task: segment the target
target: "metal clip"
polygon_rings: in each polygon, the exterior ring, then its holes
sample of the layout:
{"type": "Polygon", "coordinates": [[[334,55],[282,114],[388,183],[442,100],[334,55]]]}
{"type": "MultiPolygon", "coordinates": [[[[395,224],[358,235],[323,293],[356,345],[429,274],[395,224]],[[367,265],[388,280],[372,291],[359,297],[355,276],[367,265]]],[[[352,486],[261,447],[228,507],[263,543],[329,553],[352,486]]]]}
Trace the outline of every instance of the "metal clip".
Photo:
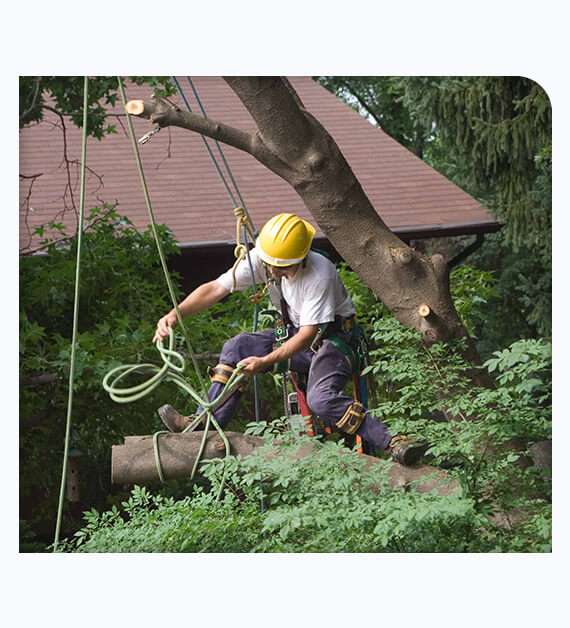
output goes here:
{"type": "Polygon", "coordinates": [[[150,140],[152,136],[159,132],[161,128],[158,124],[154,129],[151,130],[141,137],[138,141],[138,143],[142,145],[146,143],[150,140]]]}
{"type": "Polygon", "coordinates": [[[326,331],[329,325],[327,322],[323,324],[319,325],[318,331],[310,345],[310,349],[313,353],[317,353],[322,345],[322,341],[326,331]]]}

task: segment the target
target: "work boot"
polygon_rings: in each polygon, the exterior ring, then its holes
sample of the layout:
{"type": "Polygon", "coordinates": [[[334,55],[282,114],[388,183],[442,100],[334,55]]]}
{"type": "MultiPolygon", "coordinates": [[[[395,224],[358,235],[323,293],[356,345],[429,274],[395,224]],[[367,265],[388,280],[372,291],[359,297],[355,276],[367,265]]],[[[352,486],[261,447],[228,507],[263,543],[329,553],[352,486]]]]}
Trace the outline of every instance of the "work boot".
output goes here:
{"type": "Polygon", "coordinates": [[[192,421],[194,417],[192,415],[188,416],[182,416],[171,404],[165,404],[158,409],[158,414],[166,427],[172,432],[182,432],[192,421]]]}
{"type": "Polygon", "coordinates": [[[419,462],[429,447],[427,443],[415,440],[403,435],[396,435],[391,439],[387,449],[393,461],[406,466],[412,466],[419,462]]]}

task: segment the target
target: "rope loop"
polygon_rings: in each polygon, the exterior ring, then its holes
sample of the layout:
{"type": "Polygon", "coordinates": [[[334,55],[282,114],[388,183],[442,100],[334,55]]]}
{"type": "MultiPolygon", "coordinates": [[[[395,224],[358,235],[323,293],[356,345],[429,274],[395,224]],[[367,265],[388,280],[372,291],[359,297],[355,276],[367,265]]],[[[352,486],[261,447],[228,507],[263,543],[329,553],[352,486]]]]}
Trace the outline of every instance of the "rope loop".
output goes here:
{"type": "Polygon", "coordinates": [[[235,291],[236,287],[236,272],[238,264],[247,257],[249,250],[246,244],[242,243],[242,229],[247,237],[248,234],[253,239],[255,239],[254,228],[249,215],[243,207],[239,206],[233,209],[234,216],[236,217],[236,245],[234,249],[234,256],[236,259],[232,267],[232,291],[235,291]]]}
{"type": "Polygon", "coordinates": [[[243,226],[247,229],[248,234],[254,241],[255,237],[255,230],[251,218],[244,207],[239,206],[234,208],[233,212],[238,222],[238,229],[243,226]]]}

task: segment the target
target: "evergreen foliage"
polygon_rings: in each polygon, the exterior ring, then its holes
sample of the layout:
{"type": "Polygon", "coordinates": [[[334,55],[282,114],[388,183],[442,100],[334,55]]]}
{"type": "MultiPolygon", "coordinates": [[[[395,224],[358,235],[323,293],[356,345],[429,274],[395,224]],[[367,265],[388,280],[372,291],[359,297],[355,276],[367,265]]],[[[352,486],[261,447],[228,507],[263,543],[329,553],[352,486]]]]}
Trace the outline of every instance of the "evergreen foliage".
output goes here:
{"type": "MultiPolygon", "coordinates": [[[[423,149],[418,155],[488,207],[504,225],[502,233],[487,237],[483,248],[469,260],[479,267],[497,273],[500,298],[486,314],[491,331],[486,338],[496,340],[512,333],[512,338],[551,335],[551,212],[552,148],[550,103],[546,93],[536,82],[524,77],[320,77],[320,82],[368,117],[372,117],[385,131],[405,146],[414,151],[414,143],[408,129],[420,130],[423,149]]],[[[483,350],[489,350],[488,343],[484,341],[483,350]]]]}
{"type": "Polygon", "coordinates": [[[517,248],[521,246],[544,247],[550,252],[551,210],[548,187],[551,176],[551,106],[546,92],[534,81],[523,77],[433,77],[400,79],[404,90],[403,101],[415,117],[426,125],[433,124],[450,161],[466,163],[463,185],[488,201],[506,225],[507,242],[517,248]]]}
{"type": "Polygon", "coordinates": [[[411,115],[403,101],[404,93],[404,87],[399,77],[352,77],[328,76],[326,77],[316,77],[319,83],[345,100],[356,110],[382,129],[397,141],[422,158],[429,143],[433,140],[432,125],[430,121],[426,124],[411,115]]]}

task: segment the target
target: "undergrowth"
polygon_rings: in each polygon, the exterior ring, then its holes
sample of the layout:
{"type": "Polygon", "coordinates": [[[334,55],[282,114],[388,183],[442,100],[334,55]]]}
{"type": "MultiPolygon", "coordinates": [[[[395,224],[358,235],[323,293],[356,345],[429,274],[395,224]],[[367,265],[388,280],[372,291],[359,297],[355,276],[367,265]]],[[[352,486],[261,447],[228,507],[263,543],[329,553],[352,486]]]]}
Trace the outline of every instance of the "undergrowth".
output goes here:
{"type": "MultiPolygon", "coordinates": [[[[120,362],[156,361],[150,341],[155,321],[169,307],[164,292],[156,290],[162,280],[150,233],[139,233],[110,207],[92,212],[93,228],[85,234],[85,283],[82,301],[72,444],[83,460],[83,501],[98,506],[86,512],[82,528],[68,520],[66,529],[77,530],[62,546],[62,551],[97,552],[550,552],[551,493],[549,472],[533,465],[533,445],[551,438],[551,343],[544,339],[524,339],[488,352],[483,368],[496,380],[493,389],[476,387],[469,375],[474,366],[464,363],[461,342],[425,347],[418,332],[403,328],[348,269],[340,272],[357,306],[370,343],[370,361],[365,370],[371,384],[370,410],[394,432],[415,435],[431,444],[425,461],[442,470],[461,488],[448,497],[388,487],[385,460],[364,469],[364,460],[337,442],[318,442],[282,433],[282,425],[268,422],[256,425],[257,432],[264,431],[268,449],[278,437],[280,455],[269,456],[264,449],[243,460],[234,457],[202,463],[200,482],[151,491],[137,486],[131,494],[109,490],[108,475],[110,447],[128,433],[151,433],[159,427],[156,408],[166,401],[185,409],[175,390],[165,389],[126,408],[111,402],[101,388],[102,375],[120,362]],[[313,446],[311,456],[295,457],[299,446],[313,446]],[[223,468],[226,482],[220,501],[216,499],[223,468]]],[[[24,387],[21,397],[21,551],[37,551],[56,506],[68,375],[73,246],[49,245],[44,259],[22,259],[20,316],[21,374],[24,381],[44,372],[56,377],[48,394],[40,385],[24,387]]],[[[454,302],[473,336],[483,333],[486,308],[496,296],[493,275],[464,266],[453,271],[450,279],[454,302]]],[[[192,318],[191,333],[197,351],[220,347],[226,338],[248,328],[244,313],[249,312],[246,295],[235,295],[212,311],[192,318]]],[[[275,384],[268,378],[261,382],[266,418],[281,415],[275,384]]],[[[169,232],[161,231],[168,253],[176,251],[169,232]]],[[[251,417],[246,411],[239,428],[251,417]]]]}
{"type": "MultiPolygon", "coordinates": [[[[431,443],[425,461],[445,471],[461,488],[448,496],[419,492],[413,488],[395,489],[388,486],[386,460],[365,468],[365,460],[338,442],[321,442],[283,433],[283,421],[254,426],[256,433],[265,432],[267,447],[244,459],[232,457],[203,463],[201,469],[208,483],[193,487],[192,494],[181,500],[137,488],[123,506],[104,513],[88,512],[85,526],[64,546],[66,551],[97,552],[149,551],[161,552],[550,552],[551,507],[550,475],[532,464],[531,446],[551,437],[551,345],[545,340],[522,340],[494,353],[482,367],[497,379],[495,388],[478,388],[467,375],[474,366],[464,363],[461,342],[425,347],[416,332],[401,327],[345,269],[345,280],[370,315],[364,320],[371,343],[370,363],[366,370],[376,386],[370,410],[388,424],[392,432],[412,434],[431,443]],[[310,456],[297,457],[298,448],[310,445],[314,448],[310,456]],[[225,482],[221,500],[215,500],[224,468],[225,482]],[[279,438],[279,456],[267,453],[279,438]]],[[[461,270],[452,286],[464,317],[473,320],[480,316],[487,298],[472,298],[477,294],[492,298],[489,275],[474,282],[473,270],[461,270]]]]}

